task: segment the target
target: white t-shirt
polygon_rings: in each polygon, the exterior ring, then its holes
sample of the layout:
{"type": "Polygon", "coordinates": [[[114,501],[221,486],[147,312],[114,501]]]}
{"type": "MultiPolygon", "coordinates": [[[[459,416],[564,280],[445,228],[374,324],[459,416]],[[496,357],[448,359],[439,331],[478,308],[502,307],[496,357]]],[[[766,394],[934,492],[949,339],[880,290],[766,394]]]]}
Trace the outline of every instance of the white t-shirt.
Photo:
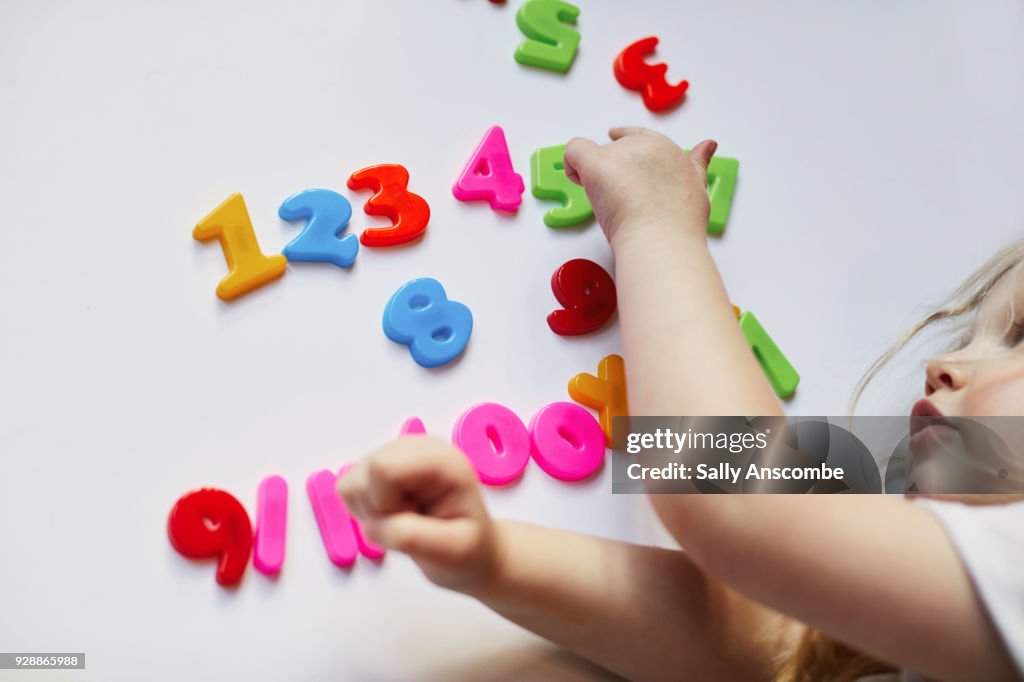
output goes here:
{"type": "MultiPolygon", "coordinates": [[[[917,497],[913,501],[929,509],[944,526],[972,580],[974,588],[1016,666],[1019,675],[1024,679],[1024,502],[998,505],[976,506],[917,497]]],[[[905,675],[904,679],[914,679],[912,675],[905,675]]]]}

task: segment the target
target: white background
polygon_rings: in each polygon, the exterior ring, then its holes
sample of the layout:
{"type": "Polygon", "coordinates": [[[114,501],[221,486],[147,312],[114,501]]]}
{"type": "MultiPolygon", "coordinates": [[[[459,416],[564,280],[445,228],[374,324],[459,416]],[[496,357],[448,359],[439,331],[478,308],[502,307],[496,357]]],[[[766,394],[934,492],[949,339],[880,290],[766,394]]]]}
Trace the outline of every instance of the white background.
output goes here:
{"type": "MultiPolygon", "coordinates": [[[[86,651],[88,670],[52,674],[52,679],[446,680],[573,679],[597,674],[468,600],[432,587],[403,556],[340,571],[326,559],[303,487],[308,473],[359,457],[394,435],[404,418],[418,414],[432,432],[446,436],[458,415],[477,401],[501,401],[526,419],[547,402],[567,399],[566,380],[620,347],[617,323],[589,339],[557,338],[546,326],[553,269],[574,256],[614,265],[598,226],[556,233],[540,221],[547,204],[527,196],[514,219],[453,200],[449,188],[488,125],[503,124],[518,170],[529,183],[529,153],[579,134],[599,138],[615,123],[649,124],[688,145],[711,135],[742,164],[730,224],[712,247],[734,302],[754,312],[803,376],[792,414],[842,414],[853,383],[875,354],[1023,225],[1024,5],[1017,1],[791,2],[613,2],[580,1],[582,47],[568,77],[516,65],[515,1],[499,7],[483,0],[228,2],[48,2],[1,0],[0,22],[0,465],[0,651],[86,651]],[[351,273],[329,265],[291,264],[283,279],[228,305],[213,290],[226,271],[219,246],[192,241],[193,225],[233,192],[243,192],[265,253],[277,253],[300,229],[277,219],[277,205],[295,191],[319,186],[340,191],[354,202],[353,231],[385,222],[361,213],[367,192],[349,193],[343,181],[359,167],[402,162],[433,211],[426,239],[394,251],[363,248],[351,273]],[[165,516],[179,495],[198,486],[222,486],[254,512],[257,482],[273,472],[286,477],[291,493],[287,561],[277,581],[250,570],[237,592],[217,587],[211,563],[186,561],[170,548],[165,516]],[[475,315],[473,339],[462,361],[427,372],[381,333],[382,308],[399,284],[419,276],[434,276],[475,315]],[[654,33],[671,78],[692,82],[684,107],[658,118],[614,81],[610,65],[623,46],[654,33]]],[[[644,499],[610,495],[610,470],[582,485],[559,484],[532,465],[519,485],[486,493],[493,513],[642,542],[658,539],[644,499]]],[[[921,382],[916,358],[892,376],[874,410],[904,411],[921,382]]],[[[0,673],[3,678],[45,680],[47,673],[0,673]]]]}

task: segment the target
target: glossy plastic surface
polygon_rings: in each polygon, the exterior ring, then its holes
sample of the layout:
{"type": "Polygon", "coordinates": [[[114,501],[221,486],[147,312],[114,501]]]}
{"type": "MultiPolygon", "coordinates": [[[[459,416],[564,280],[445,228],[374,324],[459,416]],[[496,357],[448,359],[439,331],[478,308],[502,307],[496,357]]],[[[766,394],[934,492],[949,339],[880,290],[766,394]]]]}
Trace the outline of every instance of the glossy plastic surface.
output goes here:
{"type": "Polygon", "coordinates": [[[288,487],[286,482],[281,476],[273,475],[263,479],[258,487],[257,498],[256,526],[254,540],[253,565],[255,569],[266,575],[274,575],[280,572],[284,564],[286,539],[288,487]]]}
{"type": "Polygon", "coordinates": [[[606,444],[602,428],[588,411],[574,403],[556,402],[543,407],[531,420],[529,427],[532,456],[540,468],[553,477],[563,481],[577,481],[588,477],[601,467],[606,455],[606,444]]]}
{"type": "Polygon", "coordinates": [[[386,306],[383,317],[383,329],[388,338],[398,343],[407,345],[414,360],[423,367],[437,367],[450,363],[464,351],[472,333],[473,319],[469,308],[461,303],[449,300],[443,287],[438,281],[430,278],[421,278],[410,281],[398,289],[386,306]]]}
{"type": "Polygon", "coordinates": [[[399,431],[399,437],[410,435],[425,435],[426,431],[425,427],[421,419],[417,417],[412,417],[405,421],[399,431]]]}
{"type": "Polygon", "coordinates": [[[570,69],[575,58],[580,40],[580,34],[565,24],[575,24],[580,13],[579,7],[560,0],[526,0],[516,14],[516,23],[526,38],[517,48],[514,54],[514,60],[523,65],[564,73],[570,69]]]}
{"type": "Polygon", "coordinates": [[[707,190],[710,203],[710,211],[707,231],[709,235],[718,236],[724,232],[730,214],[733,197],[738,176],[739,161],[735,158],[716,156],[711,159],[707,169],[707,190]]]}
{"type": "Polygon", "coordinates": [[[610,447],[612,443],[612,428],[614,416],[628,416],[628,406],[624,363],[621,356],[612,354],[605,357],[599,363],[597,376],[582,372],[571,379],[568,386],[569,395],[575,401],[598,411],[600,424],[605,436],[606,444],[610,447]]]}
{"type": "Polygon", "coordinates": [[[169,515],[167,528],[171,544],[183,556],[196,559],[217,558],[216,581],[223,586],[236,585],[243,577],[252,550],[253,534],[251,523],[246,510],[236,498],[226,491],[210,488],[204,488],[187,493],[176,502],[169,515]]]}
{"type": "Polygon", "coordinates": [[[354,519],[336,489],[336,474],[327,470],[321,470],[310,475],[307,480],[306,489],[328,558],[334,564],[340,566],[349,566],[354,562],[359,550],[359,545],[354,529],[354,519]]]}
{"type": "Polygon", "coordinates": [[[506,407],[493,403],[483,403],[470,408],[457,420],[452,433],[452,442],[466,454],[473,465],[481,482],[490,485],[503,485],[520,477],[528,464],[531,452],[529,432],[519,417],[506,407]]]}
{"type": "Polygon", "coordinates": [[[711,206],[708,228],[708,233],[712,235],[719,235],[723,233],[728,220],[738,175],[739,161],[734,158],[716,156],[711,159],[707,169],[708,193],[711,206]]]}
{"type": "Polygon", "coordinates": [[[665,63],[650,64],[644,58],[654,52],[659,41],[657,37],[651,36],[635,42],[622,51],[615,60],[613,70],[617,81],[625,88],[641,93],[644,104],[652,112],[662,112],[677,106],[685,97],[689,84],[686,80],[673,85],[668,82],[666,76],[668,67],[665,63]]]}
{"type": "Polygon", "coordinates": [[[513,212],[519,208],[525,188],[522,176],[515,172],[510,156],[504,133],[500,126],[491,126],[469,160],[452,189],[454,197],[461,201],[487,200],[493,210],[513,212]]]}
{"type": "Polygon", "coordinates": [[[216,289],[217,296],[226,301],[230,301],[280,277],[285,272],[287,261],[283,255],[266,255],[261,252],[242,194],[235,193],[200,221],[193,230],[193,238],[204,243],[215,238],[219,241],[230,272],[219,283],[216,289]]]}
{"type": "Polygon", "coordinates": [[[556,334],[568,336],[585,334],[596,331],[606,324],[616,310],[616,291],[613,279],[598,263],[585,259],[573,259],[560,266],[552,276],[551,283],[553,293],[564,309],[551,312],[547,318],[548,325],[556,334]]]}
{"type": "Polygon", "coordinates": [[[396,164],[383,164],[368,167],[353,173],[347,181],[348,188],[352,190],[371,189],[375,194],[365,203],[364,212],[370,215],[386,216],[392,220],[393,225],[389,227],[365,229],[360,236],[361,244],[370,247],[384,247],[400,245],[417,239],[425,232],[430,216],[429,204],[420,196],[408,191],[409,173],[403,166],[396,164]]]}
{"type": "Polygon", "coordinates": [[[795,392],[801,377],[764,329],[756,317],[749,311],[744,311],[739,318],[739,325],[774,391],[781,398],[787,398],[795,392]]]}
{"type": "Polygon", "coordinates": [[[349,223],[352,213],[351,203],[344,197],[333,190],[319,189],[309,189],[290,196],[279,206],[278,215],[282,220],[291,221],[303,219],[307,221],[299,235],[284,247],[282,254],[291,262],[317,262],[332,263],[343,268],[352,267],[359,250],[359,239],[353,234],[342,235],[349,223]]]}
{"type": "Polygon", "coordinates": [[[564,160],[565,144],[537,149],[531,157],[531,191],[536,198],[559,201],[563,206],[551,209],[545,213],[543,220],[546,225],[553,228],[568,227],[580,224],[593,216],[592,208],[583,187],[572,182],[565,174],[564,160]]]}

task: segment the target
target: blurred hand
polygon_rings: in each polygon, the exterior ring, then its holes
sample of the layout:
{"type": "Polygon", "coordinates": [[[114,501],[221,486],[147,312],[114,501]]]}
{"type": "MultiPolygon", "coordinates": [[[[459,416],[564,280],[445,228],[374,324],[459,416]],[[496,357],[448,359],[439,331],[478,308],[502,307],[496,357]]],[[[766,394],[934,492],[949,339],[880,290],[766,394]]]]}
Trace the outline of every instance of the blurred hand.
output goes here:
{"type": "Polygon", "coordinates": [[[688,233],[705,238],[710,206],[706,191],[707,182],[706,169],[718,145],[714,140],[701,141],[688,154],[665,136],[642,127],[619,127],[610,130],[611,143],[600,145],[589,139],[575,137],[568,143],[565,154],[565,172],[571,180],[583,186],[594,209],[596,218],[614,248],[616,239],[624,234],[650,228],[684,230],[688,233]]]}
{"type": "Polygon", "coordinates": [[[377,544],[409,555],[433,583],[444,587],[471,594],[487,585],[497,575],[498,555],[495,526],[484,505],[475,471],[463,453],[444,441],[424,436],[407,436],[384,446],[356,465],[338,480],[338,490],[351,512],[360,520],[364,533],[377,544]]]}

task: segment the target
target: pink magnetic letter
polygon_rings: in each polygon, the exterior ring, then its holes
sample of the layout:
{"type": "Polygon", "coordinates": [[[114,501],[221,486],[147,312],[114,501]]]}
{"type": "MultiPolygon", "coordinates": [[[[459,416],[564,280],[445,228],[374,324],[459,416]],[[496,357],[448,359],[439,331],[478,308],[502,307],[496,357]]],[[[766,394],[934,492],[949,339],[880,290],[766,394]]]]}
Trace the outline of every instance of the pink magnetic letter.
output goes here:
{"type": "Polygon", "coordinates": [[[426,431],[423,422],[417,417],[412,417],[404,422],[399,433],[399,437],[410,435],[425,435],[426,431]]]}
{"type": "Polygon", "coordinates": [[[266,575],[274,575],[280,572],[283,565],[285,552],[288,486],[282,477],[275,475],[263,479],[259,485],[257,496],[257,520],[255,532],[253,563],[255,569],[266,575]]]}
{"type": "Polygon", "coordinates": [[[517,415],[506,407],[493,403],[483,403],[470,408],[458,420],[453,429],[452,440],[468,457],[473,465],[481,482],[491,485],[501,485],[512,481],[521,476],[529,461],[530,451],[529,433],[517,415]]]}
{"type": "Polygon", "coordinates": [[[358,551],[358,545],[353,526],[353,518],[335,488],[336,475],[329,470],[321,470],[311,475],[307,480],[307,491],[328,557],[331,562],[339,566],[347,566],[353,564],[358,551]]]}
{"type": "MultiPolygon", "coordinates": [[[[369,541],[365,536],[362,530],[359,520],[352,516],[351,519],[353,529],[359,551],[365,556],[371,559],[378,559],[384,556],[386,550],[378,546],[369,541]]],[[[354,465],[354,463],[347,463],[340,468],[337,477],[339,479],[347,473],[354,465]]]]}
{"type": "Polygon", "coordinates": [[[531,419],[529,432],[533,456],[540,468],[553,477],[565,481],[576,481],[586,478],[600,467],[605,457],[605,438],[600,425],[588,411],[576,404],[565,402],[555,402],[544,407],[531,419]]]}
{"type": "Polygon", "coordinates": [[[453,187],[453,194],[459,201],[487,200],[493,210],[513,212],[519,208],[525,187],[522,177],[514,170],[503,130],[500,126],[492,126],[487,132],[453,187]]]}

